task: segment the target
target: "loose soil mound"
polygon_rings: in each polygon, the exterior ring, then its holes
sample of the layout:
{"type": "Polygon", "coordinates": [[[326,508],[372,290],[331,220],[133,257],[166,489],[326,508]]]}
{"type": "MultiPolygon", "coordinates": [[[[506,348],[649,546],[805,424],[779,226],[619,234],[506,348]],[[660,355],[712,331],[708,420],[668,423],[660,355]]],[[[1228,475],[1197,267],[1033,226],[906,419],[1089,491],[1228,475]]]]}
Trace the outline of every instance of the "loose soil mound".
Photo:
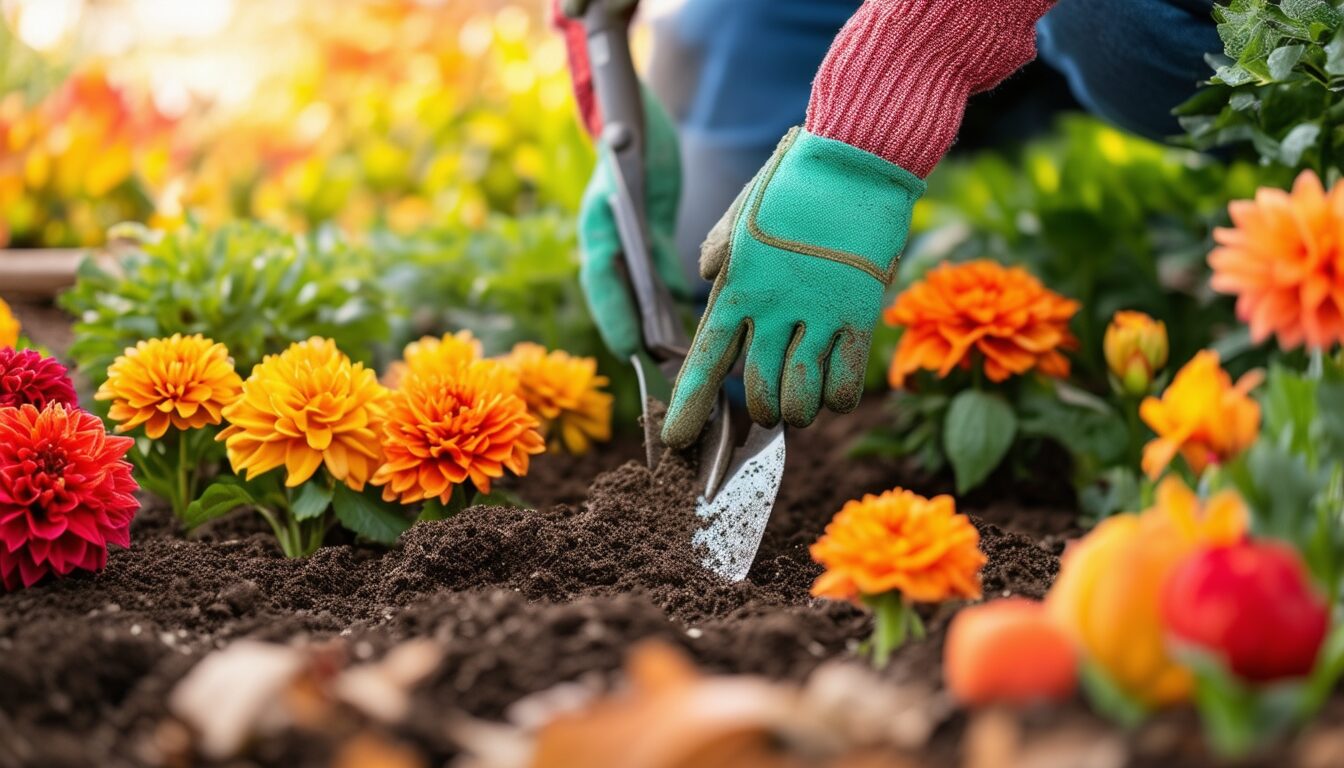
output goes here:
{"type": "MultiPolygon", "coordinates": [[[[901,472],[887,461],[850,462],[841,449],[855,428],[832,422],[791,445],[790,470],[758,560],[746,583],[726,584],[702,569],[689,544],[695,493],[692,470],[671,456],[653,473],[628,457],[640,453],[633,444],[583,459],[546,458],[518,489],[541,509],[473,508],[448,521],[416,526],[388,552],[350,544],[326,547],[307,560],[285,560],[253,517],[234,517],[190,540],[182,537],[167,512],[149,508],[135,521],[132,550],[113,552],[106,570],[0,598],[0,766],[141,765],[152,757],[167,690],[205,654],[241,637],[295,643],[339,639],[355,658],[374,657],[406,637],[433,637],[446,649],[445,663],[417,691],[417,713],[402,735],[439,759],[454,753],[443,729],[444,714],[456,711],[493,719],[519,698],[570,680],[602,681],[619,668],[632,642],[660,637],[687,649],[706,669],[800,679],[825,660],[850,654],[870,628],[865,615],[845,605],[810,599],[807,590],[818,572],[806,551],[844,500],[897,485],[901,472]],[[586,495],[579,489],[597,474],[586,495]]],[[[1043,595],[1057,569],[1057,556],[1031,539],[977,519],[990,560],[985,575],[986,593],[1043,595]]],[[[904,653],[888,672],[897,679],[935,677],[943,616],[930,616],[933,639],[904,653]]],[[[329,745],[308,738],[301,748],[282,740],[261,745],[256,761],[274,765],[322,765],[329,745]]],[[[1001,504],[991,512],[1005,522],[1012,512],[1001,504]]]]}

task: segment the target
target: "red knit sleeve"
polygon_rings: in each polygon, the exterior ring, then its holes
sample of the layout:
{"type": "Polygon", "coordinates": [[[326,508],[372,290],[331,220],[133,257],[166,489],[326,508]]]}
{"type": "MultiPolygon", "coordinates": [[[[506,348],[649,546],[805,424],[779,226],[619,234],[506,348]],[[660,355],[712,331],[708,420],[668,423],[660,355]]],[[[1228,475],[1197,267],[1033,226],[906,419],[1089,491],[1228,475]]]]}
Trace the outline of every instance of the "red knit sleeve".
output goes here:
{"type": "Polygon", "coordinates": [[[563,35],[568,55],[572,86],[582,120],[591,135],[595,136],[600,133],[602,120],[593,88],[591,69],[588,57],[586,31],[581,21],[567,17],[560,8],[560,0],[551,0],[550,7],[552,24],[563,35]]]}
{"type": "Polygon", "coordinates": [[[888,160],[921,177],[926,177],[954,142],[969,96],[991,88],[1035,57],[1035,24],[1053,4],[1053,0],[867,0],[838,35],[814,82],[806,126],[814,134],[842,141],[888,160]]]}

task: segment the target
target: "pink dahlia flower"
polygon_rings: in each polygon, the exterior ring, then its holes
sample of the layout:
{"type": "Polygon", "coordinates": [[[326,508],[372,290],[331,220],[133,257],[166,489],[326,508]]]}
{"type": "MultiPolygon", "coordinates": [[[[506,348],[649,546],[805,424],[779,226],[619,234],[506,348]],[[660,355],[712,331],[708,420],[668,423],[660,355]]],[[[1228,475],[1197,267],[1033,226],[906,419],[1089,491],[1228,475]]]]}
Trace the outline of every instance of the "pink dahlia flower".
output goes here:
{"type": "Polygon", "coordinates": [[[134,443],[132,438],[108,435],[100,419],[82,410],[53,402],[40,411],[32,405],[0,408],[0,580],[7,591],[31,586],[50,573],[63,576],[77,570],[98,571],[107,563],[107,545],[129,546],[129,524],[139,505],[134,495],[138,489],[124,456],[134,443]]]}
{"type": "Polygon", "coordinates": [[[18,407],[29,403],[41,411],[48,403],[55,402],[73,408],[78,405],[76,392],[65,367],[54,358],[46,357],[34,350],[28,349],[0,348],[0,407],[18,407]]]}

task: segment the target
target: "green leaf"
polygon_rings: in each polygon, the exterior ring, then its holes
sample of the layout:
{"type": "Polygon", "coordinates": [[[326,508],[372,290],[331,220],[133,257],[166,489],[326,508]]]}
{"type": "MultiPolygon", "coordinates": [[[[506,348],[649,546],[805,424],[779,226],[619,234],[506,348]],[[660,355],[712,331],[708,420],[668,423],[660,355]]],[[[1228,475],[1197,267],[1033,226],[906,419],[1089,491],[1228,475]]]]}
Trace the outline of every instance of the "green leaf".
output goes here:
{"type": "Polygon", "coordinates": [[[446,505],[437,497],[430,498],[424,503],[417,521],[439,521],[449,519],[460,513],[467,505],[467,494],[463,484],[455,485],[449,501],[446,505]]]}
{"type": "Polygon", "coordinates": [[[1315,146],[1321,134],[1321,126],[1315,123],[1303,123],[1292,128],[1280,143],[1279,153],[1281,162],[1288,167],[1295,167],[1301,162],[1305,153],[1315,146]]]}
{"type": "Polygon", "coordinates": [[[955,472],[958,493],[964,493],[980,484],[1000,463],[1013,443],[1017,429],[1017,420],[1012,409],[1002,397],[972,389],[964,391],[952,400],[944,423],[943,438],[945,450],[955,472]]]}
{"type": "Polygon", "coordinates": [[[1324,68],[1326,73],[1333,76],[1344,75],[1344,30],[1336,35],[1324,49],[1326,56],[1324,68]]]}
{"type": "Polygon", "coordinates": [[[390,545],[395,543],[400,535],[409,527],[409,521],[400,506],[396,507],[372,498],[366,493],[355,492],[343,484],[337,484],[332,501],[336,516],[343,526],[359,535],[381,544],[390,545]]]}
{"type": "Polygon", "coordinates": [[[238,508],[255,504],[256,501],[251,494],[235,477],[224,477],[216,481],[204,491],[200,498],[192,502],[184,512],[183,523],[188,529],[192,529],[212,520],[219,518],[238,508]]]}
{"type": "Polygon", "coordinates": [[[1307,47],[1299,44],[1281,46],[1274,50],[1267,59],[1267,63],[1270,75],[1274,80],[1284,80],[1288,78],[1301,59],[1307,47]]]}
{"type": "Polygon", "coordinates": [[[303,484],[298,495],[291,504],[290,510],[296,519],[302,521],[319,517],[327,511],[331,504],[334,489],[324,481],[314,479],[303,484]]]}
{"type": "Polygon", "coordinates": [[[1138,725],[1146,718],[1148,711],[1143,704],[1120,689],[1101,668],[1089,661],[1083,661],[1080,678],[1084,692],[1092,706],[1099,714],[1125,728],[1131,728],[1138,725]]]}

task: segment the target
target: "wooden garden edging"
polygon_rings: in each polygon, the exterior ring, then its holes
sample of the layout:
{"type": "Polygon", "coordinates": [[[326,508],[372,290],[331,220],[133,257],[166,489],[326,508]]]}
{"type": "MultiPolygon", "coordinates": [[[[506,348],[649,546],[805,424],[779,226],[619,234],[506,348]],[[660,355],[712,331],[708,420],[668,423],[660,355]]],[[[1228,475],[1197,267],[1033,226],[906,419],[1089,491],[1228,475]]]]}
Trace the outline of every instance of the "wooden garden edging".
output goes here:
{"type": "Polygon", "coordinates": [[[51,298],[74,283],[77,269],[89,249],[51,249],[0,249],[0,296],[8,297],[51,298]]]}

